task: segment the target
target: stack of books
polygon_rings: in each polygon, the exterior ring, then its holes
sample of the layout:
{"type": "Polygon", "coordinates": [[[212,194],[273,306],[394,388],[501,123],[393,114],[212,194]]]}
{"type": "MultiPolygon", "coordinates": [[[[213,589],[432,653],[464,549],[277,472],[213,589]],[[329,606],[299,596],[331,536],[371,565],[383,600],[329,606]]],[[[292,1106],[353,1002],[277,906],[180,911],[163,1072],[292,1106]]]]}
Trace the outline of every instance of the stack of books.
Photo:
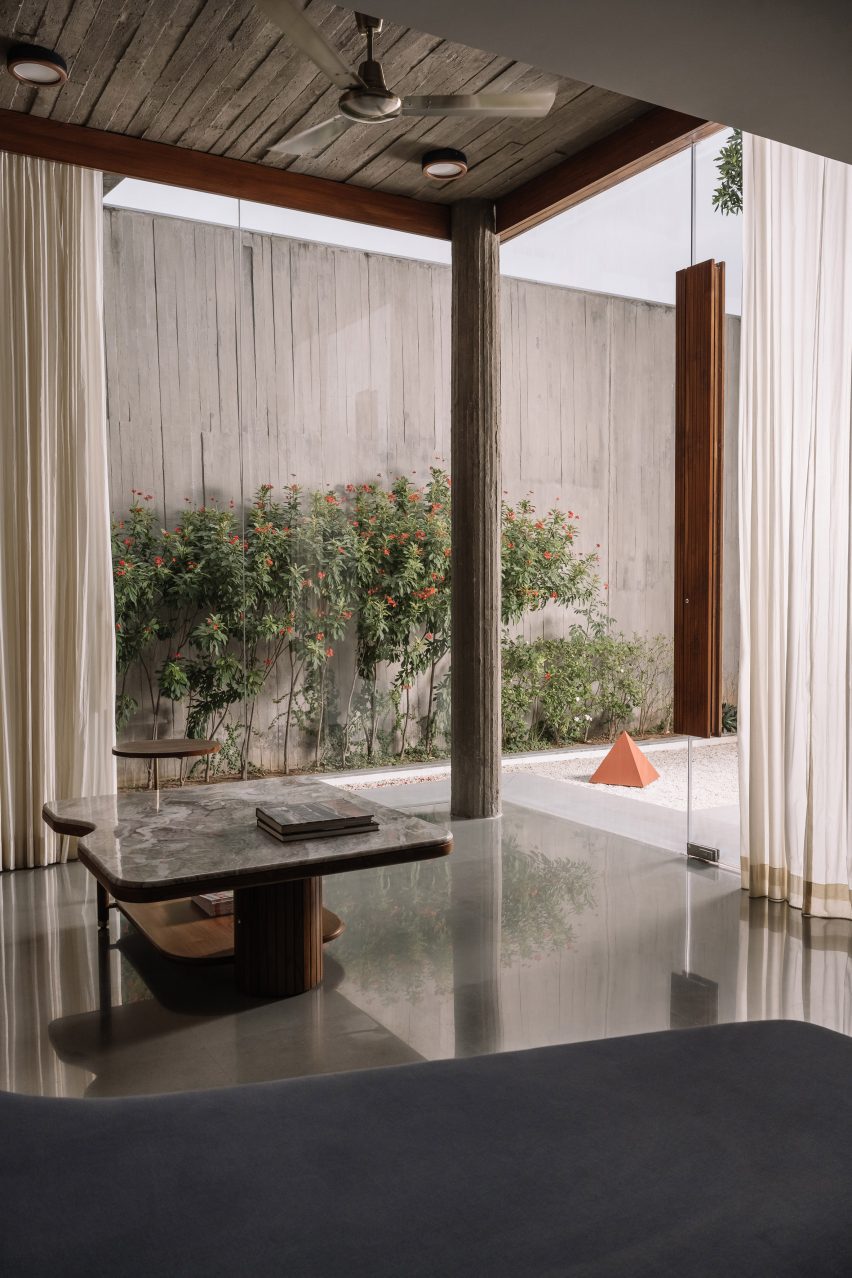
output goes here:
{"type": "Polygon", "coordinates": [[[276,805],[267,808],[256,807],[257,828],[281,842],[297,841],[376,831],[380,826],[372,812],[351,801],[341,797],[328,801],[320,801],[276,805]]]}
{"type": "Polygon", "coordinates": [[[220,891],[195,895],[191,898],[193,903],[208,916],[215,917],[230,915],[234,913],[233,891],[220,891]]]}

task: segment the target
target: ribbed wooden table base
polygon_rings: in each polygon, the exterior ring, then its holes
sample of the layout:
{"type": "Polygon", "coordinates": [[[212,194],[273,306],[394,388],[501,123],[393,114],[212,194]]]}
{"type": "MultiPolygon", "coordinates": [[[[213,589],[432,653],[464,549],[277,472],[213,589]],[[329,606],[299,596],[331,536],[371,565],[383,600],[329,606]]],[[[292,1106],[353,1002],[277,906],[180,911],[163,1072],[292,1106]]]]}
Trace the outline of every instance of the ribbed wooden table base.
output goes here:
{"type": "Polygon", "coordinates": [[[234,951],[236,983],[243,992],[254,996],[285,997],[297,995],[315,987],[321,982],[323,973],[322,880],[318,876],[260,887],[236,889],[234,895],[234,951]]]}

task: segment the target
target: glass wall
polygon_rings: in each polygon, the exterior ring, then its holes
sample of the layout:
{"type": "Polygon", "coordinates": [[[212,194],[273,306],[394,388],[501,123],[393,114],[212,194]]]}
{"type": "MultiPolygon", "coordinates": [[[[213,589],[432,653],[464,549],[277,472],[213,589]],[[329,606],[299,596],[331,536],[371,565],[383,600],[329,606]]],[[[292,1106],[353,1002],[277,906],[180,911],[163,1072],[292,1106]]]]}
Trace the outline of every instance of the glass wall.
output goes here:
{"type": "MultiPolygon", "coordinates": [[[[120,738],[215,737],[225,744],[221,755],[180,765],[180,778],[217,776],[241,749],[245,716],[242,638],[237,623],[245,593],[241,410],[239,378],[240,314],[239,250],[231,224],[237,203],[181,192],[181,217],[105,208],[104,271],[107,388],[118,677],[117,720],[120,738]]],[[[147,778],[144,764],[121,763],[120,781],[143,785],[147,778]]],[[[155,210],[169,188],[149,187],[155,210]]]]}
{"type": "MultiPolygon", "coordinates": [[[[105,199],[109,404],[119,676],[118,723],[123,737],[194,736],[221,741],[220,753],[181,769],[184,779],[382,766],[447,754],[449,686],[450,481],[447,473],[450,351],[448,245],[352,226],[349,246],[338,246],[345,224],[133,181],[115,187],[105,199]]],[[[145,783],[144,770],[127,765],[125,782],[145,783]]]]}
{"type": "Polygon", "coordinates": [[[581,615],[548,610],[525,621],[507,651],[512,663],[504,687],[506,721],[518,728],[515,748],[533,750],[580,743],[596,750],[529,766],[572,785],[571,809],[577,819],[683,852],[688,840],[726,849],[738,858],[736,745],[730,736],[718,742],[665,741],[672,732],[674,559],[675,334],[674,315],[676,273],[711,256],[726,265],[726,425],[724,474],[723,675],[726,732],[735,732],[738,667],[737,443],[742,255],[741,219],[718,208],[719,155],[734,136],[727,129],[511,241],[501,250],[508,313],[504,320],[504,430],[508,460],[505,482],[513,498],[525,491],[544,509],[561,500],[581,515],[577,548],[596,552],[598,583],[591,628],[581,615]],[[630,786],[628,759],[624,785],[587,785],[608,747],[624,727],[639,741],[660,777],[643,788],[630,786]],[[522,445],[512,449],[513,418],[521,422],[522,445]],[[580,718],[563,713],[575,702],[580,718]],[[578,663],[586,679],[578,689],[578,663]]]}
{"type": "MultiPolygon", "coordinates": [[[[220,754],[182,768],[182,778],[385,767],[447,758],[449,722],[449,457],[450,289],[447,243],[145,183],[124,180],[105,199],[107,354],[119,665],[118,725],[124,737],[199,735],[221,741],[220,754]]],[[[725,680],[730,724],[736,699],[737,629],[735,440],[740,260],[738,221],[713,210],[720,134],[508,243],[502,250],[504,506],[503,520],[504,746],[508,754],[608,745],[624,726],[641,738],[671,732],[675,272],[695,258],[723,255],[729,269],[725,680]]],[[[127,764],[125,781],[144,784],[145,772],[127,764]]],[[[686,756],[676,808],[686,811],[686,756]]]]}

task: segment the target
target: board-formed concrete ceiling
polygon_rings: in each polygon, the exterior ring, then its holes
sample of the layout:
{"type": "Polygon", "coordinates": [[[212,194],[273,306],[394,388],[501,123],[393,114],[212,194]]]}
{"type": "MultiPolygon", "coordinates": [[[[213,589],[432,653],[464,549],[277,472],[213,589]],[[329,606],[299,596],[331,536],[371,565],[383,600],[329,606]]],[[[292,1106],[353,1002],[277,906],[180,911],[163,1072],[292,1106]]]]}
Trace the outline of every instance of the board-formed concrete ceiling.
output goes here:
{"type": "MultiPolygon", "coordinates": [[[[407,117],[384,126],[357,126],[318,154],[294,159],[269,154],[268,148],[293,130],[306,128],[334,114],[338,92],[248,0],[15,0],[2,8],[9,18],[0,39],[38,43],[58,50],[67,61],[71,78],[63,88],[34,91],[0,74],[0,107],[136,137],[427,200],[450,201],[473,195],[497,198],[649,111],[648,102],[545,71],[505,53],[488,52],[388,20],[377,46],[393,89],[414,94],[557,88],[556,106],[544,120],[508,120],[483,117],[463,119],[407,117]],[[420,175],[422,152],[441,145],[465,150],[472,168],[464,179],[441,188],[420,175]]],[[[310,0],[306,11],[349,62],[357,65],[363,55],[363,39],[357,32],[352,11],[321,0],[310,0]]]]}
{"type": "Polygon", "coordinates": [[[852,0],[523,0],[384,0],[385,15],[509,56],[522,58],[560,75],[572,76],[682,112],[732,125],[852,164],[852,0]]]}

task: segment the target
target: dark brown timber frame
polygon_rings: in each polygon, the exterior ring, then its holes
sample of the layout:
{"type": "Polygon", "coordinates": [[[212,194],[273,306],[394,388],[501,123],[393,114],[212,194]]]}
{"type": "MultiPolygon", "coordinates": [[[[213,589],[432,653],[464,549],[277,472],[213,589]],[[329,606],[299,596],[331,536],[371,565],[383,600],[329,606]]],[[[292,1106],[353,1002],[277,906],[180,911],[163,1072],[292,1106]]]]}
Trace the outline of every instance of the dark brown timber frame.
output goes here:
{"type": "Polygon", "coordinates": [[[258,202],[443,239],[450,239],[450,214],[447,206],[320,178],[291,173],[268,166],[199,152],[185,148],[50,120],[10,110],[0,110],[0,150],[13,152],[200,191],[258,202]]]}
{"type": "MultiPolygon", "coordinates": [[[[451,239],[450,206],[387,193],[342,182],[296,174],[267,166],[8,110],[0,109],[0,149],[131,177],[399,230],[441,239],[451,239]]],[[[497,204],[497,229],[502,241],[508,239],[655,164],[722,127],[678,112],[656,108],[503,197],[497,204]]]]}
{"type": "Polygon", "coordinates": [[[692,143],[720,131],[720,125],[664,108],[655,107],[631,123],[615,131],[506,195],[497,201],[497,227],[501,240],[507,240],[689,147],[692,143]]]}
{"type": "Polygon", "coordinates": [[[724,264],[710,260],[676,273],[675,563],[674,634],[674,732],[706,737],[721,734],[722,506],[724,418],[724,333],[725,311],[724,264]]]}

